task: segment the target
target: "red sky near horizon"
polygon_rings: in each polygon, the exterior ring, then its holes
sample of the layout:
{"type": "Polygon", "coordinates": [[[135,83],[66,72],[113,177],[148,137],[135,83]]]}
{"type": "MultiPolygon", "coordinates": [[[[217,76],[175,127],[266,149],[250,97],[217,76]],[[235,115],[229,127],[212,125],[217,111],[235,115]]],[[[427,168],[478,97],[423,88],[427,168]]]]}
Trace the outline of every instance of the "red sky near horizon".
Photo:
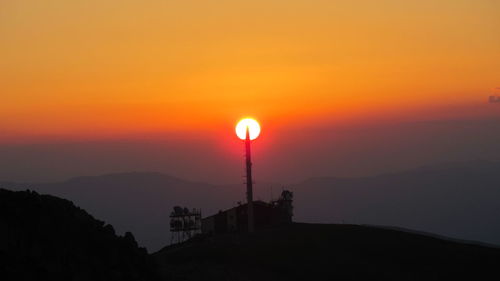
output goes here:
{"type": "Polygon", "coordinates": [[[498,34],[500,1],[437,1],[235,1],[61,1],[26,1],[3,1],[0,5],[0,80],[2,99],[0,106],[0,131],[5,140],[14,141],[29,137],[32,141],[49,137],[95,139],[138,134],[215,132],[229,129],[243,116],[254,116],[268,128],[278,129],[289,126],[303,127],[378,122],[397,119],[410,121],[453,118],[473,118],[499,114],[486,105],[487,97],[500,83],[500,38],[498,34]]]}

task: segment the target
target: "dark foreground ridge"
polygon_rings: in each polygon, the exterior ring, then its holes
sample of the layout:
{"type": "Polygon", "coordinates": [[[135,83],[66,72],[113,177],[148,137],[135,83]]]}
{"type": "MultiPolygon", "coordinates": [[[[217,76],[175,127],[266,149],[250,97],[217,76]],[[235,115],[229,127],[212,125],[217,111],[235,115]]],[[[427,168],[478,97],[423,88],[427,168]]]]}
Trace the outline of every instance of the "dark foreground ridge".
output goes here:
{"type": "Polygon", "coordinates": [[[159,280],[220,280],[422,280],[447,280],[451,279],[498,280],[499,275],[497,267],[500,262],[500,249],[448,240],[423,234],[386,228],[352,225],[330,225],[294,223],[279,228],[260,231],[253,234],[223,234],[212,236],[198,236],[184,243],[166,247],[151,256],[139,247],[130,233],[122,237],[116,235],[112,226],[97,220],[68,200],[28,191],[16,192],[0,189],[0,280],[159,280]]]}
{"type": "Polygon", "coordinates": [[[0,188],[0,280],[154,280],[156,271],[152,262],[145,249],[139,248],[132,234],[128,233],[121,237],[116,235],[112,226],[96,219],[83,210],[77,207],[70,201],[47,195],[40,195],[35,192],[25,191],[13,192],[0,188]]]}
{"type": "Polygon", "coordinates": [[[447,280],[468,278],[472,280],[498,280],[498,264],[500,264],[500,249],[455,242],[424,235],[396,230],[354,225],[328,225],[295,223],[282,228],[264,231],[250,235],[242,234],[230,234],[207,237],[199,237],[178,245],[166,247],[153,255],[159,264],[161,272],[165,279],[174,280],[447,280]]]}

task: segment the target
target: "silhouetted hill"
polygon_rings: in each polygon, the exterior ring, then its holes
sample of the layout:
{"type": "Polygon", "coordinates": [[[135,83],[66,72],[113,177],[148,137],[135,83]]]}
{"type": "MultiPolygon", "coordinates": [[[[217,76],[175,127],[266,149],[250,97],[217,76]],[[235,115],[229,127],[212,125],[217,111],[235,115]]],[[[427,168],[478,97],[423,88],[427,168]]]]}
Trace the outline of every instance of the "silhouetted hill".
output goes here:
{"type": "MultiPolygon", "coordinates": [[[[348,223],[396,226],[444,235],[462,239],[483,241],[489,243],[500,244],[500,225],[497,219],[500,215],[500,162],[472,161],[465,163],[448,163],[389,174],[359,178],[336,178],[332,177],[314,178],[286,187],[294,191],[295,221],[330,223],[348,223]]],[[[169,243],[169,214],[173,206],[178,205],[202,209],[203,215],[210,215],[218,211],[235,205],[237,201],[244,200],[245,188],[243,184],[228,186],[218,186],[202,183],[192,182],[157,173],[141,173],[137,172],[88,177],[81,177],[58,183],[0,183],[0,187],[18,190],[30,189],[71,200],[92,214],[114,225],[118,233],[132,231],[140,244],[154,251],[169,243]]],[[[255,198],[270,199],[270,184],[264,184],[258,181],[256,174],[255,198]]],[[[277,195],[281,186],[274,184],[274,194],[277,195]]]]}
{"type": "Polygon", "coordinates": [[[112,226],[101,221],[95,219],[83,210],[75,206],[70,201],[47,195],[40,195],[35,192],[25,191],[16,192],[0,189],[0,280],[156,280],[155,275],[156,270],[145,249],[139,248],[132,234],[127,232],[123,237],[116,235],[112,226]]]}
{"type": "Polygon", "coordinates": [[[500,262],[500,249],[458,243],[418,234],[394,230],[363,226],[349,225],[294,224],[283,228],[259,232],[252,235],[243,235],[231,234],[209,237],[199,237],[181,244],[167,247],[153,255],[159,264],[164,278],[174,280],[356,280],[498,280],[497,266],[500,262]]]}
{"type": "Polygon", "coordinates": [[[170,242],[169,225],[169,216],[174,206],[179,205],[191,208],[201,208],[205,214],[211,214],[223,208],[232,206],[234,201],[228,200],[230,193],[236,194],[237,190],[222,189],[208,184],[191,182],[163,174],[146,172],[131,172],[129,173],[120,173],[97,176],[77,177],[64,182],[50,183],[14,183],[0,182],[0,187],[16,190],[24,190],[28,189],[35,190],[40,193],[49,194],[68,199],[85,209],[91,214],[110,222],[116,229],[118,233],[133,232],[141,246],[145,246],[150,250],[157,250],[170,242]]]}

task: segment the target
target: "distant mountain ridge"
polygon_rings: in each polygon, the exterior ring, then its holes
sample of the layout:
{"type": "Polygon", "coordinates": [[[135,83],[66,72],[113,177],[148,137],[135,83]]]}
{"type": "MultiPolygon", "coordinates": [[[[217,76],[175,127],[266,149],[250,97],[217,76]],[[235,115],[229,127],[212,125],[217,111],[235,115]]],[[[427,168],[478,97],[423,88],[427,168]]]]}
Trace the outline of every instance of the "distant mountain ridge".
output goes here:
{"type": "Polygon", "coordinates": [[[500,215],[500,162],[488,161],[472,161],[467,163],[439,166],[435,169],[428,167],[395,173],[359,178],[313,178],[291,187],[296,193],[296,209],[308,209],[297,214],[297,220],[310,222],[351,223],[396,226],[444,235],[460,239],[473,240],[496,244],[500,244],[500,223],[496,220],[500,215]]]}
{"type": "Polygon", "coordinates": [[[490,172],[493,170],[497,171],[500,167],[500,161],[482,160],[481,159],[477,160],[460,162],[442,162],[431,165],[426,165],[418,166],[412,169],[407,169],[365,176],[349,177],[325,176],[320,176],[310,177],[301,182],[295,183],[298,185],[313,181],[324,180],[326,179],[333,180],[345,181],[372,178],[376,178],[393,176],[411,174],[421,173],[426,172],[437,172],[451,170],[456,170],[470,171],[485,171],[490,172]]]}
{"type": "MultiPolygon", "coordinates": [[[[429,232],[466,240],[474,240],[500,245],[500,224],[496,218],[500,217],[500,162],[490,161],[471,161],[463,163],[450,163],[404,171],[367,177],[352,178],[323,177],[310,179],[286,187],[294,191],[295,221],[330,223],[348,223],[395,226],[429,232]]],[[[71,200],[91,213],[114,225],[119,234],[129,230],[135,235],[140,244],[147,247],[149,251],[154,251],[170,242],[169,229],[169,214],[173,206],[178,205],[194,208],[202,208],[202,215],[211,215],[219,210],[228,208],[245,199],[244,185],[217,186],[205,183],[191,182],[164,174],[151,172],[133,172],[95,176],[77,177],[64,182],[48,183],[31,183],[27,184],[0,182],[0,187],[16,190],[31,189],[41,193],[51,194],[71,200]]],[[[268,198],[269,186],[256,182],[256,197],[268,198]]],[[[282,186],[274,186],[277,190],[282,186]]]]}

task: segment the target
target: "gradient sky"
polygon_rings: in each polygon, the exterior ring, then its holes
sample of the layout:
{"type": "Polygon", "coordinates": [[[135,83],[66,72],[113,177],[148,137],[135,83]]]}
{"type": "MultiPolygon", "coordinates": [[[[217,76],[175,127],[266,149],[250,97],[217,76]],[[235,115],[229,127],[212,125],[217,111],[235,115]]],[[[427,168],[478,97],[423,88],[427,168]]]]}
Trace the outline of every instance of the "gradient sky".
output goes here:
{"type": "MultiPolygon", "coordinates": [[[[240,1],[91,0],[83,1],[51,0],[4,0],[0,5],[0,142],[13,159],[29,150],[12,145],[40,145],[49,143],[134,141],[139,138],[157,142],[168,141],[170,152],[180,148],[197,151],[204,157],[213,154],[229,159],[236,154],[232,147],[229,154],[214,153],[221,147],[235,145],[233,126],[240,117],[253,116],[260,120],[263,128],[262,141],[264,151],[278,151],[298,162],[318,153],[318,161],[311,161],[311,170],[328,165],[327,158],[321,158],[321,150],[333,151],[335,147],[330,141],[340,139],[332,137],[321,143],[322,132],[353,130],[363,132],[374,126],[391,126],[395,122],[445,122],[462,119],[487,131],[483,125],[500,117],[500,104],[488,104],[487,99],[500,85],[500,2],[495,0],[345,1],[294,0],[240,1]],[[277,139],[294,138],[294,153],[285,151],[277,139]],[[190,148],[181,145],[187,140],[198,143],[190,148]],[[208,140],[199,146],[200,139],[208,140]]],[[[344,135],[344,159],[361,159],[360,152],[377,143],[360,143],[359,133],[344,135]]],[[[22,163],[33,162],[34,154],[11,171],[3,173],[5,178],[18,179],[23,175],[22,163]]],[[[128,169],[160,169],[151,163],[124,167],[128,169]]],[[[79,171],[87,173],[121,169],[110,163],[108,169],[79,171]]],[[[462,135],[468,130],[454,123],[443,131],[459,128],[462,135]]],[[[489,156],[472,152],[459,159],[489,156]]],[[[177,159],[192,159],[194,168],[201,164],[186,155],[177,159]]],[[[405,126],[396,126],[394,134],[403,133],[405,126]]],[[[448,153],[431,160],[447,160],[448,153]]],[[[428,128],[422,131],[442,136],[428,128]]],[[[479,144],[471,140],[467,145],[473,147],[479,144]]],[[[493,143],[499,140],[495,137],[486,140],[493,143]]],[[[75,169],[67,175],[80,173],[75,169]]],[[[60,162],[69,160],[62,155],[60,162]]]]}

